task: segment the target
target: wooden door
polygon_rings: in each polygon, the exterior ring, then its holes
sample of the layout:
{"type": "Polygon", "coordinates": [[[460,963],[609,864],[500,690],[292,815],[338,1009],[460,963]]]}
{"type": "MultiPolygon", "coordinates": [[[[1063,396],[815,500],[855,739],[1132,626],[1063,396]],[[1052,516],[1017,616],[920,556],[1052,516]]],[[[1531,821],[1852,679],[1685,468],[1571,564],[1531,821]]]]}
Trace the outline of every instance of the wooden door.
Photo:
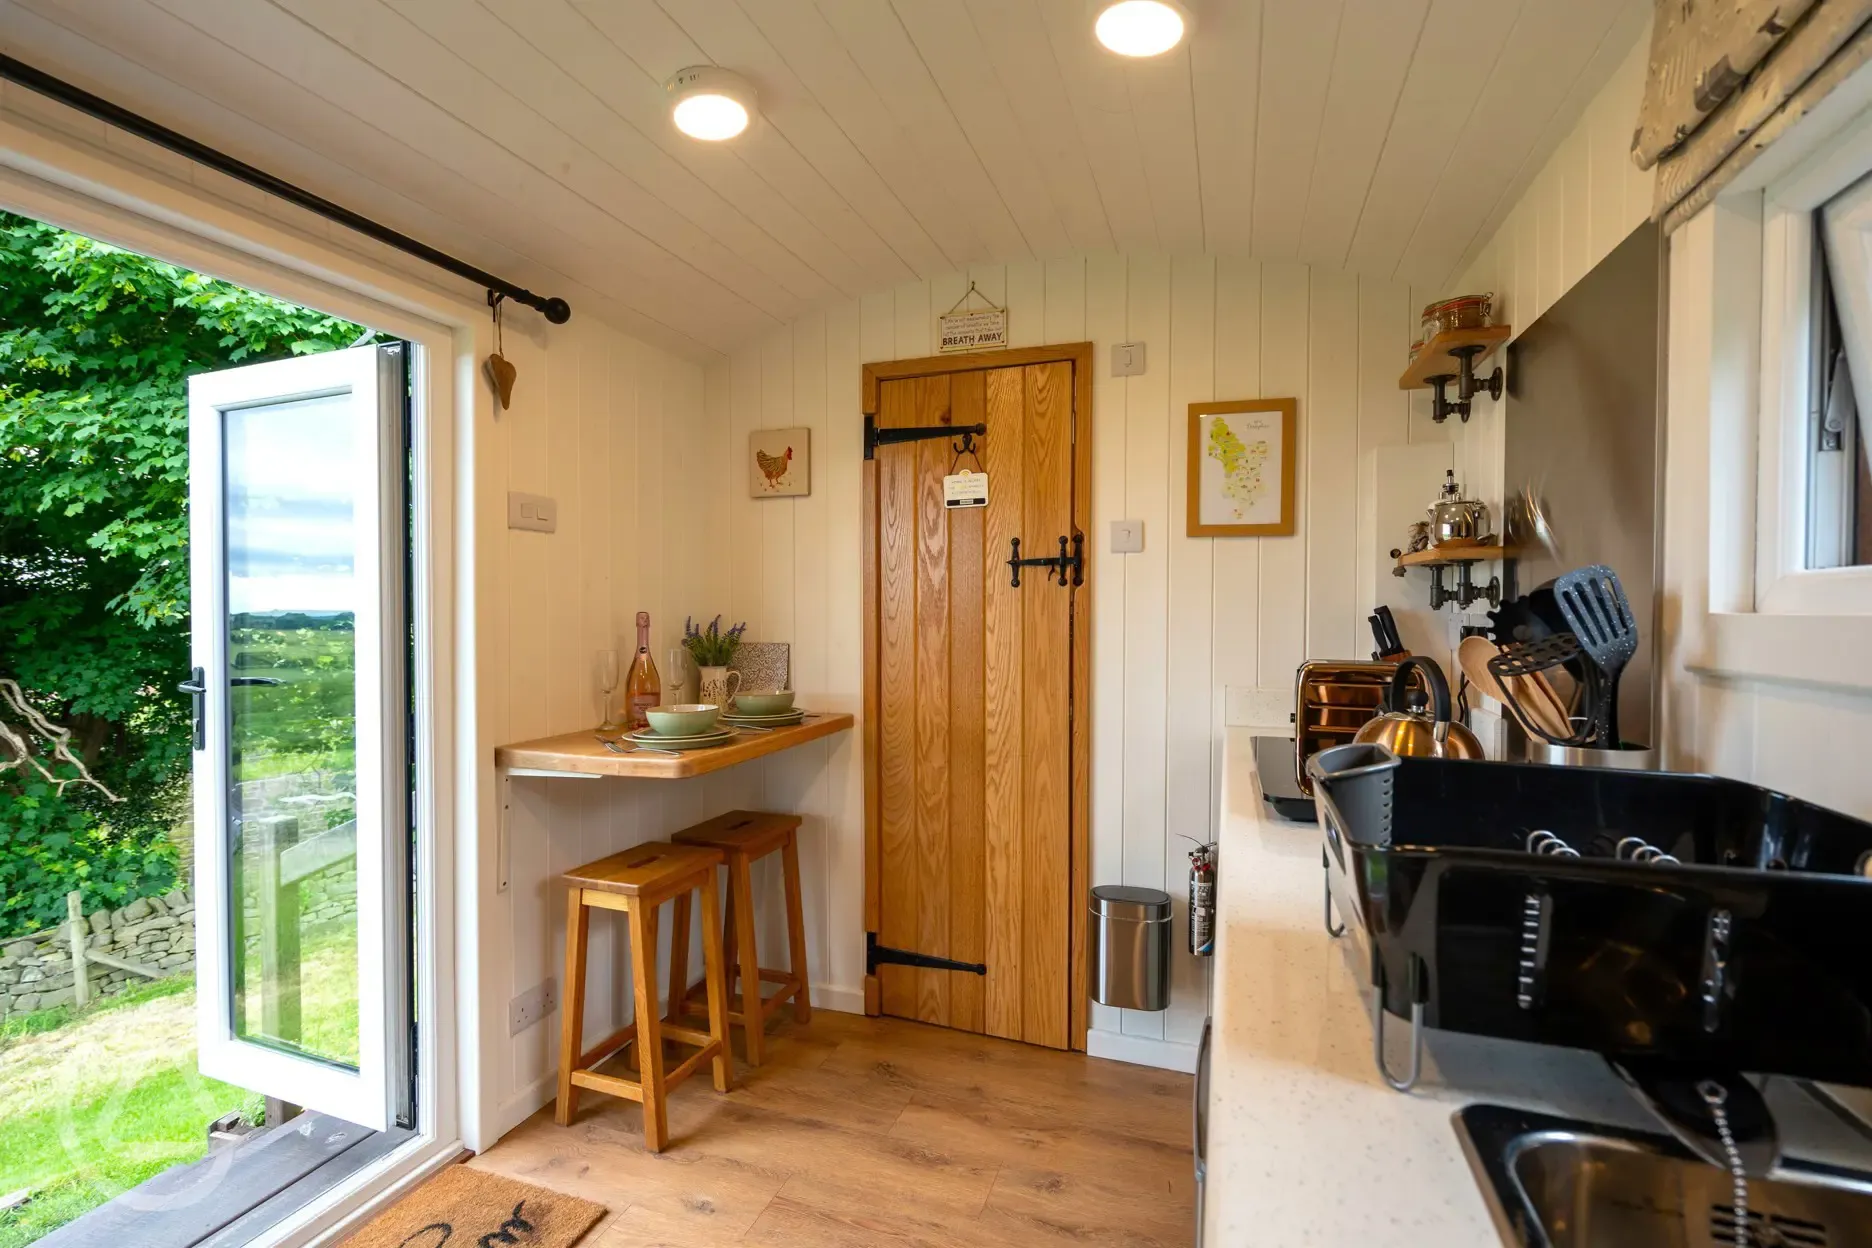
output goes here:
{"type": "Polygon", "coordinates": [[[958,468],[953,435],[878,446],[873,459],[868,581],[873,587],[873,771],[876,831],[867,865],[874,884],[873,946],[983,967],[986,973],[879,962],[869,999],[880,1013],[1060,1048],[1083,1046],[1079,931],[1075,922],[1075,819],[1083,820],[1083,795],[1074,802],[1075,606],[1085,600],[1084,576],[1025,566],[1015,587],[1008,562],[1016,537],[1023,557],[1058,555],[1060,538],[1082,538],[1077,433],[1082,418],[1073,359],[881,380],[875,414],[879,429],[986,424],[976,450],[990,486],[985,508],[945,508],[942,478],[958,468]]]}

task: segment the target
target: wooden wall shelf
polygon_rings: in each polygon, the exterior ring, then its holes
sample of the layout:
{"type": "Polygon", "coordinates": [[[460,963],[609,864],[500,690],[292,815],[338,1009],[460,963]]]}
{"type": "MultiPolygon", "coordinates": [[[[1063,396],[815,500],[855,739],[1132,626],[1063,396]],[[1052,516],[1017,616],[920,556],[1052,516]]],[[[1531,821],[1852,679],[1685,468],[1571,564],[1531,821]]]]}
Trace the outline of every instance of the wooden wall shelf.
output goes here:
{"type": "Polygon", "coordinates": [[[1397,556],[1396,563],[1399,568],[1442,567],[1487,561],[1515,556],[1518,552],[1516,548],[1491,543],[1486,545],[1434,547],[1397,556]]]}
{"type": "Polygon", "coordinates": [[[1454,330],[1441,333],[1424,345],[1400,378],[1399,388],[1407,390],[1431,388],[1430,378],[1437,376],[1458,377],[1464,371],[1461,362],[1449,353],[1452,348],[1480,345],[1484,348],[1471,362],[1471,368],[1494,353],[1512,334],[1512,326],[1496,325],[1476,329],[1454,330]]]}

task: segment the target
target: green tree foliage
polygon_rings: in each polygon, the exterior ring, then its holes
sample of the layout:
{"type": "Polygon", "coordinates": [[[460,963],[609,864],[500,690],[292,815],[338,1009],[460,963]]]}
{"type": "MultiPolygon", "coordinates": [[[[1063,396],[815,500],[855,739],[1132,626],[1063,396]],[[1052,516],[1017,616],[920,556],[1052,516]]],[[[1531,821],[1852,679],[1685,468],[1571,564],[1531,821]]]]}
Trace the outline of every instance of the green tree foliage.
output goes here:
{"type": "Polygon", "coordinates": [[[89,786],[69,786],[62,795],[17,770],[0,772],[0,934],[35,928],[63,916],[63,893],[80,886],[90,906],[115,904],[174,884],[168,831],[180,816],[189,762],[189,707],[173,688],[188,669],[187,377],[207,370],[348,346],[365,332],[357,325],[30,220],[0,213],[0,677],[16,678],[39,711],[72,728],[85,763],[123,800],[115,805],[89,786]]]}

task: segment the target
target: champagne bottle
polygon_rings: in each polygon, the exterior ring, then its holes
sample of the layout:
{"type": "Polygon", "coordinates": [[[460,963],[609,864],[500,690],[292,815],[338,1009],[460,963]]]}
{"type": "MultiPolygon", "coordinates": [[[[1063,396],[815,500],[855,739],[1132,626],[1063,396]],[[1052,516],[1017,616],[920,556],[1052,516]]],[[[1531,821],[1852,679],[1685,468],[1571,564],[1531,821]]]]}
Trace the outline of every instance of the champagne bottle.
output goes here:
{"type": "Polygon", "coordinates": [[[630,667],[626,683],[626,691],[629,723],[632,728],[648,727],[646,709],[660,705],[660,678],[650,653],[650,618],[648,613],[640,611],[637,615],[637,651],[630,667]]]}

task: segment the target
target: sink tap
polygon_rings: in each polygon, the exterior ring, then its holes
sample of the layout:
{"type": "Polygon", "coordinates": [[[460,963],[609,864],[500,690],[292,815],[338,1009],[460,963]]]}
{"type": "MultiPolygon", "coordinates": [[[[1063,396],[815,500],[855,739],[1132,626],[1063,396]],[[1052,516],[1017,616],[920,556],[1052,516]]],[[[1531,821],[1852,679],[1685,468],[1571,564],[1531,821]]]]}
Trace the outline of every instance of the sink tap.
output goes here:
{"type": "Polygon", "coordinates": [[[1698,1070],[1678,1064],[1639,1058],[1606,1059],[1635,1095],[1670,1131],[1681,1144],[1712,1165],[1741,1176],[1767,1178],[1782,1161],[1776,1120],[1759,1090],[1738,1072],[1698,1070]]]}

